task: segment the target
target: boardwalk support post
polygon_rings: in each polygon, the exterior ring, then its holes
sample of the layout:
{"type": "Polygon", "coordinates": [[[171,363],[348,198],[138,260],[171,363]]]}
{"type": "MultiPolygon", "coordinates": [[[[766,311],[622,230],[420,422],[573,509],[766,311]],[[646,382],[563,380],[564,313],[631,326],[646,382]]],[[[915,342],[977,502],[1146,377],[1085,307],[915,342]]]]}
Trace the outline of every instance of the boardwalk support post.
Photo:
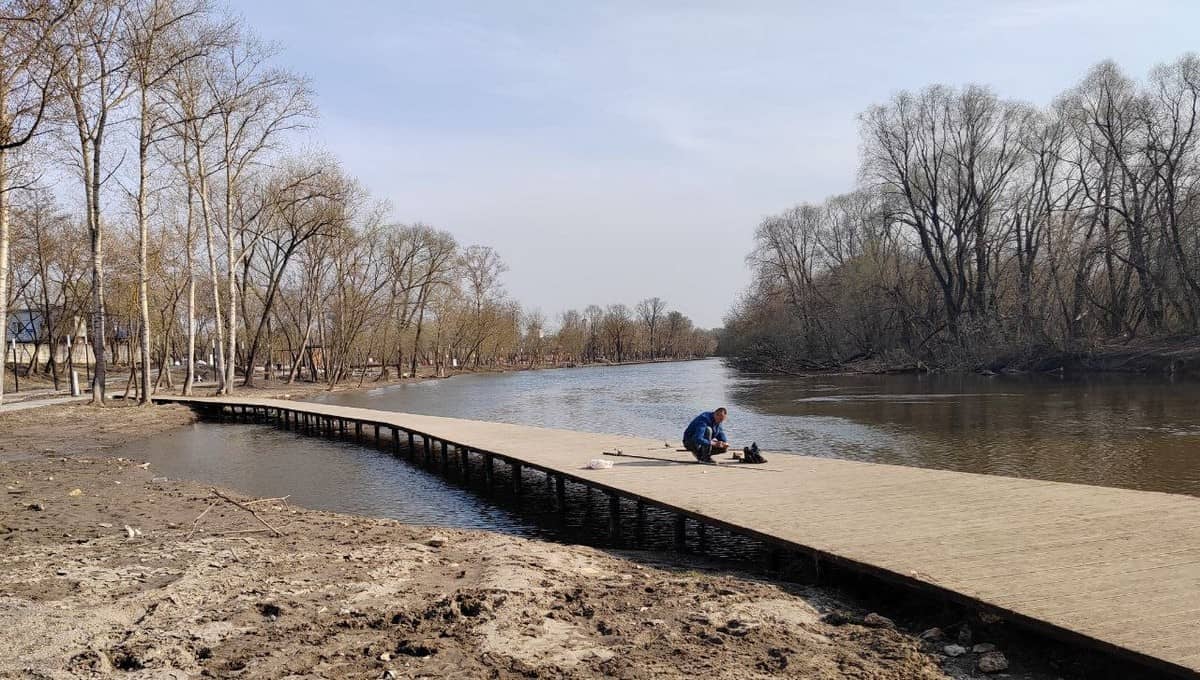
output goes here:
{"type": "Polygon", "coordinates": [[[466,447],[458,446],[457,448],[460,459],[462,477],[464,481],[469,481],[470,468],[469,467],[469,449],[466,447]]]}
{"type": "Polygon", "coordinates": [[[407,453],[409,460],[413,460],[415,457],[415,437],[413,432],[409,431],[408,430],[407,435],[408,442],[407,453]]]}
{"type": "Polygon", "coordinates": [[[565,484],[565,479],[563,475],[559,474],[555,476],[555,491],[556,507],[557,511],[560,515],[565,517],[566,513],[565,484]]]}
{"type": "Polygon", "coordinates": [[[375,447],[379,448],[381,442],[380,433],[380,425],[375,423],[374,428],[374,435],[375,447]]]}
{"type": "Polygon", "coordinates": [[[361,443],[362,439],[362,425],[361,421],[355,421],[355,439],[356,443],[361,443]]]}
{"type": "Polygon", "coordinates": [[[645,520],[645,503],[640,499],[636,501],[635,514],[635,546],[640,548],[643,544],[644,540],[645,520]]]}
{"type": "Polygon", "coordinates": [[[443,475],[448,475],[449,471],[449,462],[448,445],[446,441],[442,440],[440,443],[442,470],[443,475]]]}
{"type": "Polygon", "coordinates": [[[614,545],[619,543],[621,534],[620,527],[620,497],[615,492],[608,492],[609,508],[609,534],[610,540],[614,545]]]}
{"type": "Polygon", "coordinates": [[[519,500],[522,490],[522,471],[523,467],[520,462],[513,461],[511,464],[512,480],[513,493],[519,500]]]}
{"type": "Polygon", "coordinates": [[[391,430],[391,441],[392,451],[393,455],[398,457],[400,455],[399,444],[399,432],[398,428],[393,427],[391,430]]]}
{"type": "Polygon", "coordinates": [[[676,552],[686,552],[686,517],[682,514],[676,514],[674,521],[674,548],[676,552]]]}

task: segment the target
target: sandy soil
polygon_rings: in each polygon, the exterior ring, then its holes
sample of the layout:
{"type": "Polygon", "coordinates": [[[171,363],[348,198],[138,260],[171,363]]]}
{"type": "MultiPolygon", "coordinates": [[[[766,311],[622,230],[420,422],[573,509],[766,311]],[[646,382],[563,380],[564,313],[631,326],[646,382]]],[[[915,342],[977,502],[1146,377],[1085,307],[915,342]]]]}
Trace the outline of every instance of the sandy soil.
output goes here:
{"type": "Polygon", "coordinates": [[[130,671],[134,677],[190,676],[200,673],[216,677],[382,677],[457,676],[490,677],[678,677],[701,674],[717,677],[908,678],[944,677],[913,640],[888,628],[823,624],[819,619],[820,598],[732,575],[711,575],[674,564],[632,561],[592,549],[563,546],[488,533],[438,530],[295,508],[282,501],[256,502],[248,506],[283,535],[276,535],[252,514],[199,485],[159,479],[133,461],[78,456],[0,464],[7,502],[0,516],[0,573],[0,630],[10,631],[0,663],[0,676],[64,678],[130,671]]]}
{"type": "MultiPolygon", "coordinates": [[[[282,499],[251,500],[238,493],[165,478],[147,465],[104,455],[105,449],[134,437],[176,427],[194,419],[190,411],[175,406],[106,408],[52,407],[0,416],[0,632],[0,678],[133,677],[308,678],[523,677],[763,677],[908,679],[980,677],[977,654],[950,659],[940,652],[948,640],[925,642],[827,590],[772,582],[703,559],[638,552],[610,552],[484,532],[453,531],[302,509],[282,499]]],[[[1008,678],[1047,678],[1055,675],[1009,671],[1008,678]]]]}

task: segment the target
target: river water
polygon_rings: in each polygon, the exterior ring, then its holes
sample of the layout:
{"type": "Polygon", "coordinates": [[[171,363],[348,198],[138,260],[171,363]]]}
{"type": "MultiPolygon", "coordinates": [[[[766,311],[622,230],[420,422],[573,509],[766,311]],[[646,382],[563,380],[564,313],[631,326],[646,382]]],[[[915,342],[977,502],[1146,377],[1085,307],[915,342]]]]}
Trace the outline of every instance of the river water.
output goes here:
{"type": "Polygon", "coordinates": [[[1159,377],[1099,375],[1085,377],[945,375],[864,375],[788,377],[743,374],[715,360],[474,375],[359,392],[323,394],[315,400],[345,405],[678,440],[687,421],[698,412],[724,405],[731,411],[725,427],[736,445],[756,442],[765,450],[913,466],[1200,495],[1200,382],[1169,381],[1159,377]]]}
{"type": "MultiPolygon", "coordinates": [[[[677,441],[691,416],[724,404],[730,412],[727,428],[735,445],[757,442],[765,450],[971,472],[1200,495],[1200,383],[1136,376],[1093,376],[1083,377],[940,375],[783,377],[742,374],[715,360],[470,375],[355,392],[322,394],[316,401],[388,410],[635,435],[677,441]]],[[[529,533],[542,532],[540,520],[369,448],[301,436],[266,426],[202,423],[130,444],[114,453],[150,461],[167,475],[225,485],[262,496],[292,495],[293,502],[316,508],[391,517],[411,522],[529,533]]]]}

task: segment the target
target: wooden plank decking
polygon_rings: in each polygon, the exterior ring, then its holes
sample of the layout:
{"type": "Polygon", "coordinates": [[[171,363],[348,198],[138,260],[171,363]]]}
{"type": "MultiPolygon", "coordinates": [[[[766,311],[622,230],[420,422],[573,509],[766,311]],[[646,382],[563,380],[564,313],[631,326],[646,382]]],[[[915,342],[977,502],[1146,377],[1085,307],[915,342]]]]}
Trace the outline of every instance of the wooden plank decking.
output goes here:
{"type": "Polygon", "coordinates": [[[160,397],[155,400],[279,409],[398,429],[483,452],[635,498],[776,543],[793,546],[846,565],[990,609],[1020,623],[1188,676],[1200,674],[1200,499],[1187,496],[788,455],[773,455],[766,466],[684,466],[669,461],[691,459],[660,440],[549,429],[273,399],[160,397]],[[614,450],[651,458],[611,457],[613,469],[584,470],[588,460],[614,450]]]}

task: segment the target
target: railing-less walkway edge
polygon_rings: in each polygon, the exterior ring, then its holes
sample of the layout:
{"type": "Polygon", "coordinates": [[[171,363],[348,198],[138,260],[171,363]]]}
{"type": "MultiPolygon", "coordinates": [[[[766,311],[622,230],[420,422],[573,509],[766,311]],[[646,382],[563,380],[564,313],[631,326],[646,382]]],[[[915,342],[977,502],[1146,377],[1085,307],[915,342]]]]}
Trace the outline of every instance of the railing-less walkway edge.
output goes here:
{"type": "MultiPolygon", "coordinates": [[[[314,434],[373,436],[378,445],[386,432],[396,453],[404,436],[411,450],[466,470],[469,456],[482,456],[486,478],[497,458],[513,467],[514,492],[519,493],[522,468],[540,470],[553,477],[560,508],[566,479],[605,491],[614,509],[622,497],[636,501],[639,522],[646,503],[677,513],[676,538],[682,541],[684,517],[731,530],[777,546],[810,554],[815,560],[836,563],[993,612],[1019,624],[1190,678],[1200,673],[1200,499],[1187,496],[790,455],[774,455],[765,466],[680,465],[691,456],[677,452],[674,443],[640,438],[494,423],[276,399],[157,397],[155,401],[184,403],[200,410],[248,410],[274,419],[284,427],[314,434]],[[609,470],[586,470],[588,460],[619,450],[609,470]]],[[[617,515],[613,513],[611,531],[620,532],[617,515]]]]}

